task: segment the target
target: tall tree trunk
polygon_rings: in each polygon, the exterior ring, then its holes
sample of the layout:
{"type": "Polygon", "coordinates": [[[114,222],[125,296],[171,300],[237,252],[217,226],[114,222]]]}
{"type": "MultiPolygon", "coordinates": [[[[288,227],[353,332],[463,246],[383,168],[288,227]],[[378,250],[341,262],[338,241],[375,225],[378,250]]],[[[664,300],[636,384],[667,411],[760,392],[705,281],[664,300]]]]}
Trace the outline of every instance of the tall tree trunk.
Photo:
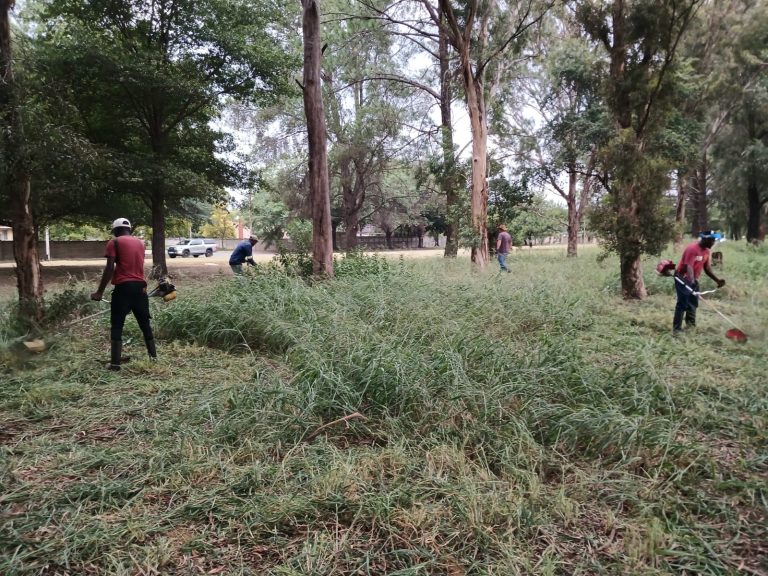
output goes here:
{"type": "Polygon", "coordinates": [[[358,244],[358,231],[359,223],[356,211],[348,215],[345,219],[345,251],[348,252],[355,250],[358,244]]]}
{"type": "Polygon", "coordinates": [[[708,154],[705,149],[694,171],[694,174],[690,181],[691,202],[692,206],[692,235],[696,236],[699,232],[709,229],[708,204],[707,199],[708,175],[708,154]]]}
{"type": "Polygon", "coordinates": [[[38,245],[38,239],[31,210],[31,188],[29,174],[22,170],[12,170],[10,176],[11,180],[10,187],[10,212],[12,220],[13,246],[20,310],[23,318],[38,321],[43,318],[43,286],[38,245]]]}
{"type": "Polygon", "coordinates": [[[472,173],[471,196],[471,220],[474,238],[471,253],[471,258],[474,265],[481,270],[487,266],[489,259],[487,225],[487,204],[488,200],[487,173],[487,119],[485,113],[484,93],[482,79],[474,76],[468,51],[461,56],[467,104],[470,118],[470,124],[472,136],[472,173]]]}
{"type": "Polygon", "coordinates": [[[10,12],[14,6],[14,0],[0,0],[0,112],[3,124],[0,129],[5,158],[0,159],[5,165],[5,181],[0,183],[10,191],[9,205],[12,222],[14,256],[16,267],[17,284],[21,317],[38,322],[43,317],[43,287],[36,232],[31,206],[31,181],[28,152],[24,136],[23,125],[19,109],[17,90],[13,70],[13,61],[10,22],[10,12]]]}
{"type": "Polygon", "coordinates": [[[683,230],[685,218],[686,191],[687,181],[687,175],[685,171],[681,169],[678,169],[677,174],[677,194],[675,216],[675,223],[673,241],[676,246],[682,242],[683,238],[683,230]]]}
{"type": "Polygon", "coordinates": [[[639,251],[624,251],[620,256],[620,269],[622,288],[622,294],[625,299],[642,299],[647,296],[647,292],[645,288],[639,251]]]}
{"type": "MultiPolygon", "coordinates": [[[[640,176],[629,166],[628,174],[615,182],[613,194],[618,217],[616,233],[618,239],[622,292],[624,299],[643,299],[647,296],[642,273],[639,235],[640,205],[634,180],[640,176]]],[[[612,4],[612,22],[613,42],[610,52],[610,75],[613,91],[610,101],[616,127],[619,134],[632,128],[635,136],[634,152],[642,159],[644,145],[632,126],[632,108],[630,94],[626,87],[626,66],[628,47],[625,31],[627,14],[625,12],[625,0],[615,0],[612,4]]]]}
{"type": "Polygon", "coordinates": [[[441,132],[443,161],[443,172],[441,180],[442,190],[446,197],[446,210],[447,214],[446,231],[446,243],[444,251],[444,258],[456,258],[458,251],[459,212],[459,198],[456,188],[456,180],[451,106],[452,100],[452,91],[450,73],[449,45],[444,26],[445,15],[440,13],[440,24],[438,28],[438,39],[440,74],[441,83],[440,88],[441,132]]]}
{"type": "MultiPolygon", "coordinates": [[[[752,243],[758,243],[761,239],[761,232],[760,228],[762,205],[759,192],[756,159],[753,151],[745,158],[749,164],[747,172],[747,229],[746,234],[747,242],[752,243]]],[[[748,101],[745,106],[746,110],[747,128],[749,139],[753,142],[760,139],[757,132],[757,124],[754,107],[751,101],[748,101]]]]}
{"type": "Polygon", "coordinates": [[[479,3],[474,0],[467,7],[466,21],[461,25],[449,0],[439,0],[439,12],[444,16],[450,41],[458,53],[472,137],[472,176],[470,201],[471,207],[470,213],[473,237],[471,255],[473,265],[482,271],[489,262],[487,223],[488,188],[487,183],[487,119],[485,105],[484,79],[486,63],[472,62],[472,50],[475,46],[481,53],[487,42],[489,31],[490,11],[484,12],[476,41],[472,41],[472,30],[479,3]]]}
{"type": "Polygon", "coordinates": [[[642,252],[639,237],[640,226],[638,192],[635,184],[629,183],[622,183],[623,190],[621,190],[623,202],[618,202],[618,229],[623,232],[620,242],[619,258],[622,289],[622,294],[625,299],[644,299],[647,295],[642,272],[641,261],[642,252]]]}
{"type": "Polygon", "coordinates": [[[746,233],[747,242],[759,242],[761,239],[761,219],[762,207],[755,168],[754,163],[750,167],[748,172],[747,195],[747,235],[746,233]]]}
{"type": "Polygon", "coordinates": [[[339,250],[337,233],[337,229],[339,224],[339,221],[333,218],[331,223],[332,227],[332,246],[334,251],[339,250]]]}
{"type": "Polygon", "coordinates": [[[357,232],[359,220],[358,217],[359,210],[351,169],[351,160],[347,155],[339,160],[340,179],[342,191],[342,207],[345,229],[345,250],[348,252],[354,250],[357,245],[357,232]]]}
{"type": "Polygon", "coordinates": [[[577,257],[578,236],[580,224],[579,219],[579,210],[576,204],[576,197],[578,176],[574,167],[569,173],[569,186],[568,195],[566,200],[568,221],[567,230],[568,234],[567,239],[567,257],[577,257]]]}
{"type": "Polygon", "coordinates": [[[304,52],[303,95],[308,134],[309,154],[309,181],[313,226],[313,274],[317,277],[333,277],[333,254],[328,165],[327,160],[325,115],[322,101],[321,78],[321,62],[322,54],[320,32],[320,7],[319,0],[302,0],[304,52]]]}
{"type": "Polygon", "coordinates": [[[152,259],[153,265],[150,277],[154,279],[158,279],[167,277],[168,273],[165,248],[165,232],[166,224],[164,198],[162,182],[156,181],[152,192],[151,203],[151,212],[152,234],[151,244],[152,250],[152,259]]]}

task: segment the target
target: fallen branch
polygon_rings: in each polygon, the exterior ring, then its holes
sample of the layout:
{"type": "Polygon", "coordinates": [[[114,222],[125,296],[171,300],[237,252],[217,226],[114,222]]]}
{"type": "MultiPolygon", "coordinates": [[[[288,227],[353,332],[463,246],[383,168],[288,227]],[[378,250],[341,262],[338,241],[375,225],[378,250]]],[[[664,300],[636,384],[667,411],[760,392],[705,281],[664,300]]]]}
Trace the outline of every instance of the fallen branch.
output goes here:
{"type": "Polygon", "coordinates": [[[304,438],[304,441],[309,442],[321,433],[325,429],[342,422],[347,422],[354,419],[360,419],[366,422],[367,418],[359,412],[355,412],[348,415],[328,423],[322,425],[313,432],[304,438]]]}

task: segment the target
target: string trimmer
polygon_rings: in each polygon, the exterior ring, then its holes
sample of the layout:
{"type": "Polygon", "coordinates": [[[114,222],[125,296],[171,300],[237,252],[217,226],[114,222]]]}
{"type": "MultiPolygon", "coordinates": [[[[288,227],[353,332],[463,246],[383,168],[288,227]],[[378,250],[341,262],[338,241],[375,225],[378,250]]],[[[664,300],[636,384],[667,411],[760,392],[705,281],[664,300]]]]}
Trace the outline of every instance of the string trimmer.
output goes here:
{"type": "Polygon", "coordinates": [[[720,316],[728,322],[733,328],[726,331],[726,338],[739,342],[746,342],[748,338],[746,334],[728,317],[716,308],[712,302],[703,298],[703,295],[714,293],[718,290],[716,289],[705,291],[696,291],[679,277],[674,276],[675,281],[679,283],[683,286],[693,295],[699,298],[699,300],[704,302],[709,306],[720,316]]]}
{"type": "MultiPolygon", "coordinates": [[[[148,297],[160,297],[166,302],[173,300],[177,297],[175,286],[162,277],[158,282],[158,284],[153,290],[148,293],[148,297]]],[[[59,327],[59,332],[67,329],[75,325],[86,321],[106,314],[110,312],[110,308],[108,308],[95,313],[75,320],[64,324],[59,327]]],[[[110,303],[110,301],[102,298],[101,302],[110,303]]]]}

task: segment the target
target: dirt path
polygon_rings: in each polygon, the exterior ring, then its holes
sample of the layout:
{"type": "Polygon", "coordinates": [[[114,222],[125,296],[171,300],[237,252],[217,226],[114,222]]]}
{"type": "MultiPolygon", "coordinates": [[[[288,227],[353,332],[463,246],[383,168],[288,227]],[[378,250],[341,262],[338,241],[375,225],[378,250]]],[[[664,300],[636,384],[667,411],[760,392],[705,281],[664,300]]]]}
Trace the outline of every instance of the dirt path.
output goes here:
{"type": "MultiPolygon", "coordinates": [[[[219,251],[209,258],[168,258],[167,263],[170,277],[178,283],[200,282],[211,277],[232,274],[228,264],[230,251],[219,251]]],[[[49,291],[71,280],[89,282],[93,283],[95,289],[103,269],[104,259],[84,259],[82,260],[59,260],[42,263],[44,287],[49,291]]],[[[1,262],[0,267],[0,300],[13,298],[16,294],[16,281],[13,262],[1,262]]],[[[389,258],[398,258],[402,255],[407,258],[439,257],[444,252],[442,248],[432,249],[388,251],[376,253],[389,258]]],[[[276,254],[270,252],[254,253],[254,260],[265,263],[272,260],[276,254]]],[[[145,271],[149,273],[149,266],[145,271]]],[[[151,262],[150,256],[147,261],[151,262]]]]}

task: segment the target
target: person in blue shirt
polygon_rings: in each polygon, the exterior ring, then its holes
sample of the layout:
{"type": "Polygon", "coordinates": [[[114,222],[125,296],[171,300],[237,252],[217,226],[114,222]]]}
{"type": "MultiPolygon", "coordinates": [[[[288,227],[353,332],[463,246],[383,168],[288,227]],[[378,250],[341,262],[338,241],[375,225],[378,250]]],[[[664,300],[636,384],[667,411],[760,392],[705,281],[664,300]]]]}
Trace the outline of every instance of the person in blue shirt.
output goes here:
{"type": "Polygon", "coordinates": [[[232,253],[229,260],[229,264],[235,275],[242,276],[243,274],[243,264],[246,262],[251,265],[255,265],[252,256],[253,247],[257,242],[257,238],[251,235],[249,239],[238,244],[232,253]]]}

